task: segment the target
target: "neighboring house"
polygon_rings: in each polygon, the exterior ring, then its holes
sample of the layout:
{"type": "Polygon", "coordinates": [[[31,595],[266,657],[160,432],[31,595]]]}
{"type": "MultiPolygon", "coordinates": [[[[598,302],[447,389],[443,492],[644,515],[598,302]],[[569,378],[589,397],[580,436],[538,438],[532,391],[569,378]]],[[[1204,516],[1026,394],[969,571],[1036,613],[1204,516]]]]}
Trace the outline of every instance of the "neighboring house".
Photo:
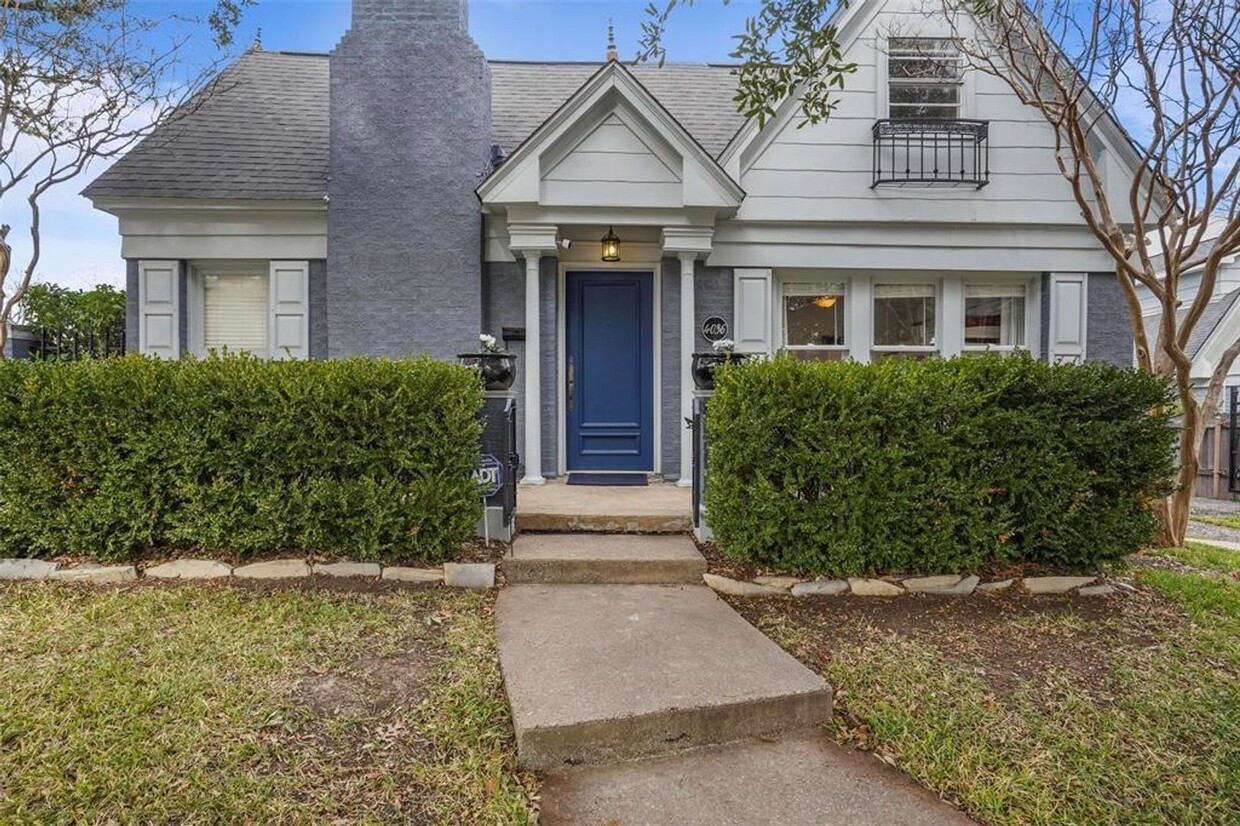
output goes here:
{"type": "MultiPolygon", "coordinates": [[[[1192,361],[1191,376],[1202,397],[1214,370],[1225,350],[1240,338],[1240,261],[1235,255],[1223,258],[1218,272],[1212,298],[1189,338],[1185,352],[1192,361]]],[[[1160,313],[1157,299],[1144,287],[1138,286],[1147,337],[1151,348],[1156,346],[1160,313]]],[[[1178,317],[1182,319],[1199,292],[1202,275],[1201,267],[1182,273],[1178,291],[1179,308],[1178,317]]],[[[1201,248],[1194,258],[1205,258],[1224,225],[1220,222],[1207,227],[1201,248]]],[[[1240,358],[1233,365],[1224,383],[1224,387],[1240,387],[1240,358]]],[[[1227,404],[1228,395],[1225,391],[1219,401],[1227,404]]]]}
{"type": "MultiPolygon", "coordinates": [[[[493,333],[519,356],[524,479],[534,482],[580,468],[654,473],[689,482],[690,352],[708,349],[702,324],[721,319],[742,351],[861,361],[1024,349],[1051,360],[1133,361],[1130,325],[1110,261],[1084,225],[1068,186],[1056,170],[1050,128],[996,79],[963,68],[942,24],[912,11],[914,0],[857,0],[837,18],[848,59],[857,64],[829,121],[800,129],[796,106],[787,101],[763,129],[736,114],[732,69],[714,65],[626,66],[612,59],[600,64],[487,61],[468,33],[464,0],[354,0],[352,27],[331,55],[250,51],[226,72],[218,92],[183,122],[159,130],[85,190],[96,207],[117,216],[129,270],[131,350],[173,357],[225,346],[277,357],[397,356],[425,352],[444,359],[475,349],[480,330],[493,333]],[[600,239],[612,232],[620,241],[618,260],[603,262],[600,239]]],[[[1136,158],[1118,125],[1106,119],[1098,126],[1098,158],[1120,186],[1136,158]]]]}

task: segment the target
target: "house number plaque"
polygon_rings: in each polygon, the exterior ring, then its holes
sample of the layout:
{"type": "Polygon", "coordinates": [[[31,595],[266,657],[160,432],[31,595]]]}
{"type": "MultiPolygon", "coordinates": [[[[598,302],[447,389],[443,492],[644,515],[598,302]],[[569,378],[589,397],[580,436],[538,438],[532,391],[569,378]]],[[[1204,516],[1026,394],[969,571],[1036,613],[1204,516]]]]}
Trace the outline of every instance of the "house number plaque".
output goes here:
{"type": "Polygon", "coordinates": [[[702,335],[708,342],[716,342],[727,338],[729,331],[728,323],[721,317],[717,316],[711,316],[703,321],[701,329],[702,335]]]}

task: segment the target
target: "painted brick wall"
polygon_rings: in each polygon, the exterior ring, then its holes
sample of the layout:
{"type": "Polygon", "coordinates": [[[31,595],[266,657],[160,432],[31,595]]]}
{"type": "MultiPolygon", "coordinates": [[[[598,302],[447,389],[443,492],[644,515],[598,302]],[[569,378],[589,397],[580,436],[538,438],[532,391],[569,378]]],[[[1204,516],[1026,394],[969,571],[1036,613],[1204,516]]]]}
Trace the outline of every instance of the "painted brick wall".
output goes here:
{"type": "MultiPolygon", "coordinates": [[[[482,330],[494,335],[503,347],[516,355],[516,377],[512,389],[516,392],[518,401],[517,438],[518,452],[522,453],[524,449],[525,427],[524,387],[525,377],[525,341],[504,342],[500,339],[503,327],[524,327],[524,261],[510,262],[488,262],[484,265],[483,282],[483,319],[482,330]]],[[[519,466],[520,472],[524,473],[524,456],[519,466]]]]}
{"type": "Polygon", "coordinates": [[[309,354],[311,359],[324,359],[328,357],[329,345],[327,315],[326,279],[327,275],[326,260],[318,259],[308,261],[309,289],[308,321],[309,327],[309,354]]]}
{"type": "Polygon", "coordinates": [[[354,5],[353,26],[331,55],[330,119],[331,131],[326,298],[329,355],[340,356],[359,353],[392,356],[423,352],[446,359],[474,346],[481,321],[481,219],[474,190],[488,170],[491,143],[490,74],[483,54],[465,30],[462,0],[360,0],[354,5]]]}
{"type": "Polygon", "coordinates": [[[675,480],[680,479],[680,442],[684,429],[680,406],[680,370],[682,355],[680,351],[680,262],[677,258],[667,257],[662,260],[662,296],[655,299],[661,302],[662,324],[661,338],[662,354],[661,397],[662,459],[660,471],[666,479],[675,480]]]}
{"type": "Polygon", "coordinates": [[[558,333],[557,317],[558,297],[557,293],[558,261],[554,256],[543,256],[540,261],[540,383],[542,388],[541,413],[541,432],[542,470],[543,478],[552,478],[558,475],[558,418],[560,391],[557,363],[558,333]]]}
{"type": "Polygon", "coordinates": [[[1086,360],[1099,361],[1125,366],[1133,365],[1133,343],[1130,313],[1117,277],[1114,273],[1090,273],[1088,277],[1087,295],[1086,360]]]}
{"type": "Polygon", "coordinates": [[[138,303],[139,287],[139,276],[138,261],[134,259],[126,259],[126,353],[139,353],[139,307],[138,303]]]}
{"type": "Polygon", "coordinates": [[[1040,325],[1039,358],[1044,361],[1049,360],[1050,312],[1050,273],[1043,273],[1041,277],[1040,290],[1040,325]]]}
{"type": "Polygon", "coordinates": [[[697,351],[705,351],[710,349],[711,345],[701,334],[702,321],[713,315],[727,320],[733,338],[735,330],[733,314],[734,310],[734,296],[733,269],[723,267],[709,267],[699,260],[695,270],[695,334],[697,351]]]}

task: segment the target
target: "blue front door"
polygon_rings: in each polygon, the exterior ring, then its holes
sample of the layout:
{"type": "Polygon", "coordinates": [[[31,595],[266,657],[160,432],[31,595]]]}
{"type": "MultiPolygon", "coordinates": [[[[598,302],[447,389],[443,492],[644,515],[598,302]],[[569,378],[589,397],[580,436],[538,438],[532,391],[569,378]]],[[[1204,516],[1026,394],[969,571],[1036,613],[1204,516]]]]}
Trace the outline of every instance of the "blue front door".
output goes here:
{"type": "Polygon", "coordinates": [[[653,353],[653,275],[649,273],[617,272],[569,272],[566,276],[566,375],[567,470],[653,471],[654,414],[653,353]]]}

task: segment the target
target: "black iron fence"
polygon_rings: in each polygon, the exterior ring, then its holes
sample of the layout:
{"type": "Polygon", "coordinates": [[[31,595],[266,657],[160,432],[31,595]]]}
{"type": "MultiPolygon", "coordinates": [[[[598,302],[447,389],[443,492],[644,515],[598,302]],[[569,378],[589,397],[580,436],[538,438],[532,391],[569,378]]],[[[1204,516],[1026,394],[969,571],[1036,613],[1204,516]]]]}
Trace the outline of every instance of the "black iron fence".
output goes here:
{"type": "Polygon", "coordinates": [[[22,353],[14,347],[14,356],[48,360],[78,360],[84,358],[104,358],[124,355],[126,351],[125,328],[115,328],[103,330],[81,330],[66,328],[31,328],[23,339],[28,352],[22,353]]]}
{"type": "Polygon", "coordinates": [[[873,187],[884,185],[928,185],[941,184],[982,188],[989,183],[989,122],[980,120],[880,119],[873,125],[873,187]]]}

